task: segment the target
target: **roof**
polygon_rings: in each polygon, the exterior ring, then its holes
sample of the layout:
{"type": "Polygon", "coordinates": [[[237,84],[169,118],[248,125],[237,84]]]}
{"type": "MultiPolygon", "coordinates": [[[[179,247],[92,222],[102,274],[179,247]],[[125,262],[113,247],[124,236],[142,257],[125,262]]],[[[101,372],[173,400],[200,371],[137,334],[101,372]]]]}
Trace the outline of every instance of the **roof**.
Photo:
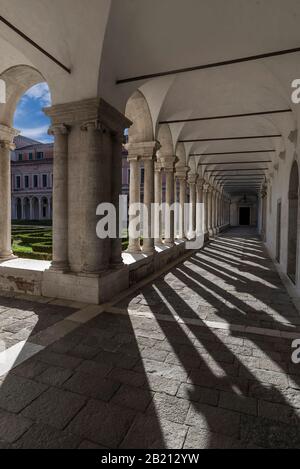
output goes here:
{"type": "Polygon", "coordinates": [[[14,143],[16,147],[16,149],[22,148],[33,145],[37,144],[41,144],[41,142],[29,138],[22,135],[19,135],[14,138],[14,143]]]}

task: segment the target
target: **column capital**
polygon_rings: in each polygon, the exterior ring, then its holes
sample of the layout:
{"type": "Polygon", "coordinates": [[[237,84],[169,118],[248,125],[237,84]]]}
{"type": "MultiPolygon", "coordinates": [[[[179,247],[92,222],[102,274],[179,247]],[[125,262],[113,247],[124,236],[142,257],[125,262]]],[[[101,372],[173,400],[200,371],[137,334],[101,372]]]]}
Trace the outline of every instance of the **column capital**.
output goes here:
{"type": "Polygon", "coordinates": [[[91,122],[100,122],[103,127],[113,134],[123,133],[125,129],[131,126],[132,122],[116,109],[104,100],[101,98],[92,98],[79,101],[68,103],[54,105],[43,109],[46,115],[50,117],[53,125],[59,124],[72,125],[78,124],[84,127],[85,124],[91,122]]]}
{"type": "Polygon", "coordinates": [[[159,156],[159,160],[162,166],[162,169],[166,172],[174,172],[174,165],[176,162],[176,157],[173,155],[167,155],[165,156],[159,156]]]}
{"type": "Polygon", "coordinates": [[[180,180],[181,179],[187,180],[187,175],[190,168],[187,166],[175,166],[175,177],[180,180]]]}
{"type": "Polygon", "coordinates": [[[196,184],[198,176],[197,174],[190,174],[189,172],[188,177],[188,183],[191,184],[196,184]]]}
{"type": "Polygon", "coordinates": [[[11,127],[3,125],[0,124],[0,142],[1,148],[6,148],[10,150],[14,150],[15,146],[13,145],[13,141],[16,136],[20,134],[21,133],[17,130],[11,127]]]}
{"type": "Polygon", "coordinates": [[[203,188],[204,192],[208,192],[206,193],[210,192],[211,185],[210,187],[209,183],[205,182],[203,186],[203,188]]]}
{"type": "Polygon", "coordinates": [[[48,134],[51,135],[64,135],[68,134],[70,130],[70,126],[68,126],[64,124],[57,124],[55,125],[51,125],[48,130],[48,134]]]}
{"type": "Polygon", "coordinates": [[[198,176],[197,181],[197,187],[200,189],[204,189],[205,183],[205,179],[200,176],[198,176]]]}
{"type": "Polygon", "coordinates": [[[153,160],[154,160],[156,155],[156,151],[160,148],[160,146],[159,142],[155,141],[151,141],[147,142],[142,142],[134,143],[136,142],[130,143],[130,142],[125,145],[125,147],[128,152],[128,159],[153,160]]]}

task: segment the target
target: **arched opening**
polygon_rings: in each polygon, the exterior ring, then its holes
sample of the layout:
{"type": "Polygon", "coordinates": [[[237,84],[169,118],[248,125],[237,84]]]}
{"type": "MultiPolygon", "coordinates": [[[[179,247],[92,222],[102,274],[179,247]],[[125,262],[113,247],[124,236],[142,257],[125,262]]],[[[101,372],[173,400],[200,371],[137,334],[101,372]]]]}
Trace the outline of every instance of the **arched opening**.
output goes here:
{"type": "Polygon", "coordinates": [[[299,180],[299,171],[297,162],[295,161],[292,166],[289,183],[289,191],[288,195],[289,203],[288,231],[288,241],[287,264],[287,273],[293,283],[296,283],[297,250],[297,236],[298,214],[298,202],[299,180]]]}
{"type": "Polygon", "coordinates": [[[38,220],[39,218],[39,203],[38,198],[34,197],[32,199],[32,216],[33,220],[38,220]]]}
{"type": "MultiPolygon", "coordinates": [[[[11,140],[10,167],[5,177],[12,181],[11,187],[7,185],[5,192],[16,201],[13,210],[13,218],[17,220],[22,220],[22,225],[26,225],[22,231],[14,223],[10,226],[11,213],[7,212],[3,213],[2,217],[12,234],[20,236],[27,233],[30,229],[34,230],[37,220],[50,218],[50,213],[48,201],[52,193],[51,175],[53,174],[53,138],[48,133],[50,118],[44,114],[43,109],[51,105],[51,95],[48,85],[40,72],[32,67],[20,64],[5,71],[0,76],[6,82],[6,103],[0,109],[0,124],[5,129],[9,129],[14,136],[11,140]]],[[[14,254],[26,257],[26,254],[19,245],[14,244],[14,254]]],[[[30,257],[35,257],[35,251],[30,253],[30,257]]],[[[52,228],[48,228],[49,233],[52,228]]]]}
{"type": "Polygon", "coordinates": [[[28,197],[25,197],[23,201],[23,209],[24,219],[26,220],[30,220],[30,201],[28,197]]]}
{"type": "Polygon", "coordinates": [[[15,208],[16,218],[17,220],[21,220],[22,218],[22,208],[21,199],[19,198],[17,198],[15,204],[15,208]]]}

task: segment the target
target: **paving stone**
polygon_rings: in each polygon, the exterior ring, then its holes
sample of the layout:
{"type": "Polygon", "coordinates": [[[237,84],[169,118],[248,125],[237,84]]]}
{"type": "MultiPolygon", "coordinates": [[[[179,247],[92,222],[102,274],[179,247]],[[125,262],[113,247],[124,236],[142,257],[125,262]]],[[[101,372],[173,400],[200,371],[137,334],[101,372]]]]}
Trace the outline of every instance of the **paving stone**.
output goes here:
{"type": "Polygon", "coordinates": [[[206,430],[236,438],[238,438],[239,432],[240,415],[237,413],[215,407],[210,406],[203,404],[194,403],[190,408],[185,423],[189,425],[198,427],[202,428],[206,430]]]}
{"type": "Polygon", "coordinates": [[[126,384],[137,387],[146,386],[147,388],[147,379],[145,373],[138,373],[131,370],[129,370],[118,368],[114,368],[108,376],[110,380],[120,383],[126,384]]]}
{"type": "Polygon", "coordinates": [[[76,369],[76,371],[90,374],[104,377],[108,375],[112,369],[112,367],[108,365],[103,364],[90,360],[85,360],[81,362],[81,363],[76,369]]]}
{"type": "Polygon", "coordinates": [[[178,389],[180,384],[180,381],[175,380],[162,377],[162,376],[153,375],[151,374],[147,374],[146,380],[145,387],[151,389],[152,391],[165,393],[171,395],[176,395],[178,389]]]}
{"type": "Polygon", "coordinates": [[[190,427],[184,445],[184,449],[191,450],[196,449],[232,449],[240,446],[240,442],[239,441],[230,437],[224,436],[223,434],[215,433],[202,429],[204,428],[190,427]]]}
{"type": "Polygon", "coordinates": [[[300,429],[300,409],[295,409],[289,406],[281,404],[268,402],[264,401],[258,401],[258,415],[273,420],[291,425],[297,425],[300,429]]]}
{"type": "Polygon", "coordinates": [[[10,443],[12,443],[22,436],[22,434],[33,424],[30,420],[22,417],[22,416],[0,410],[0,440],[10,443]]]}
{"type": "Polygon", "coordinates": [[[48,351],[49,350],[45,349],[36,356],[36,359],[48,364],[51,365],[57,366],[69,369],[73,369],[77,367],[82,361],[80,358],[76,358],[72,356],[64,354],[60,354],[48,351]]]}
{"type": "Polygon", "coordinates": [[[150,374],[160,376],[167,378],[174,379],[180,381],[186,381],[188,374],[188,372],[181,367],[175,365],[167,364],[152,360],[145,359],[141,364],[136,365],[135,370],[141,372],[145,371],[150,374]]]}
{"type": "Polygon", "coordinates": [[[60,386],[68,379],[72,376],[73,372],[72,370],[69,370],[65,368],[62,368],[54,366],[51,366],[48,368],[37,377],[36,378],[37,381],[52,386],[60,386]]]}
{"type": "Polygon", "coordinates": [[[39,375],[48,368],[47,364],[31,358],[25,362],[19,365],[11,370],[11,373],[29,379],[34,378],[39,375]]]}
{"type": "Polygon", "coordinates": [[[243,415],[241,418],[241,439],[248,442],[248,444],[257,445],[263,448],[270,449],[300,448],[300,427],[289,425],[271,420],[261,417],[256,417],[243,415]]]}
{"type": "Polygon", "coordinates": [[[49,426],[38,423],[34,425],[19,439],[15,445],[16,448],[25,449],[73,449],[77,448],[80,442],[80,437],[76,436],[64,431],[59,431],[49,426]]]}
{"type": "Polygon", "coordinates": [[[177,393],[177,397],[183,398],[194,402],[198,402],[203,403],[214,406],[217,406],[219,398],[219,392],[216,390],[184,383],[182,383],[177,393]]]}
{"type": "Polygon", "coordinates": [[[227,392],[221,391],[219,401],[219,407],[226,409],[233,410],[237,412],[244,413],[251,415],[257,415],[257,400],[253,398],[245,396],[227,392]]]}
{"type": "Polygon", "coordinates": [[[94,400],[90,400],[87,404],[71,422],[67,428],[68,431],[79,435],[85,439],[87,439],[109,448],[114,448],[118,447],[130,428],[136,414],[135,412],[129,409],[121,408],[112,404],[94,400]]]}
{"type": "Polygon", "coordinates": [[[120,406],[121,407],[126,407],[137,411],[144,412],[153,398],[153,394],[151,391],[130,386],[126,385],[122,385],[115,394],[111,400],[112,403],[120,406]]]}
{"type": "Polygon", "coordinates": [[[33,419],[45,424],[48,424],[53,427],[59,429],[63,429],[67,424],[78,412],[84,405],[87,399],[83,397],[65,390],[61,390],[53,387],[51,387],[23,410],[21,415],[28,418],[33,419]]]}
{"type": "Polygon", "coordinates": [[[140,352],[140,356],[143,358],[147,358],[158,361],[164,362],[169,352],[156,350],[152,348],[145,348],[140,352]]]}
{"type": "Polygon", "coordinates": [[[37,383],[31,380],[18,376],[10,374],[1,382],[0,393],[0,408],[8,411],[18,413],[25,407],[33,401],[41,394],[47,389],[47,386],[41,383],[37,383]]]}
{"type": "Polygon", "coordinates": [[[93,359],[97,362],[107,366],[113,367],[117,367],[127,369],[132,369],[137,362],[137,358],[122,354],[118,352],[110,352],[102,351],[93,359]]]}
{"type": "Polygon", "coordinates": [[[86,440],[85,440],[81,442],[78,448],[79,449],[86,449],[91,450],[89,449],[101,450],[108,449],[104,447],[90,441],[86,440]]]}
{"type": "Polygon", "coordinates": [[[121,449],[181,449],[183,445],[188,428],[188,427],[163,419],[159,419],[156,417],[148,415],[138,415],[126,436],[120,446],[121,449]]]}
{"type": "Polygon", "coordinates": [[[109,379],[105,378],[100,375],[93,375],[81,372],[76,372],[70,379],[63,384],[64,388],[75,393],[81,394],[85,396],[106,401],[109,401],[118,389],[120,385],[116,382],[109,379]]]}
{"type": "Polygon", "coordinates": [[[160,393],[156,393],[153,398],[153,400],[147,410],[147,413],[154,416],[157,415],[159,419],[163,418],[173,422],[184,424],[190,405],[189,401],[165,394],[160,393]]]}

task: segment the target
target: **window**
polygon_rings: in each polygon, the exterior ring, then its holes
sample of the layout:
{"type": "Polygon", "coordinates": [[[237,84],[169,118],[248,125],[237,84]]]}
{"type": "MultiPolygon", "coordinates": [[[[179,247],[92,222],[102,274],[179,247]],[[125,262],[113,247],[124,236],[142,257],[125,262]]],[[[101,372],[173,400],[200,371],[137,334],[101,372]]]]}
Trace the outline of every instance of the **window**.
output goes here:
{"type": "Polygon", "coordinates": [[[44,174],[42,176],[42,185],[44,188],[47,187],[47,176],[48,175],[44,174]]]}
{"type": "Polygon", "coordinates": [[[144,168],[141,168],[141,184],[144,184],[144,168]]]}
{"type": "Polygon", "coordinates": [[[29,177],[30,176],[26,175],[24,177],[24,184],[25,188],[29,188],[29,177]]]}
{"type": "Polygon", "coordinates": [[[22,161],[23,159],[23,155],[20,153],[18,156],[18,161],[22,161]]]}
{"type": "Polygon", "coordinates": [[[16,188],[19,189],[21,188],[21,176],[16,176],[16,188]]]}
{"type": "Polygon", "coordinates": [[[44,158],[44,153],[42,152],[37,152],[37,160],[40,160],[44,158]]]}
{"type": "Polygon", "coordinates": [[[38,175],[34,175],[33,178],[33,187],[36,188],[38,187],[38,175]]]}
{"type": "Polygon", "coordinates": [[[33,153],[29,153],[29,160],[33,160],[33,153]]]}

